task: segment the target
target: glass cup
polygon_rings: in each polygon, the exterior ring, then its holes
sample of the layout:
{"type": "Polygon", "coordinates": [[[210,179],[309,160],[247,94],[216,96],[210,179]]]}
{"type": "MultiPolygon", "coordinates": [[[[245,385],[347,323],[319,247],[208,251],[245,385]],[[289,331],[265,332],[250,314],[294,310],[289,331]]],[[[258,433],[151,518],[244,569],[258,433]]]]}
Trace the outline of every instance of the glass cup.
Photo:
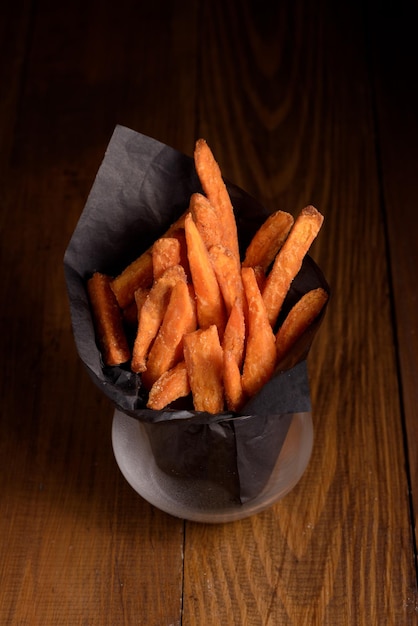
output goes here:
{"type": "MultiPolygon", "coordinates": [[[[203,446],[198,453],[199,441],[207,436],[207,431],[199,430],[199,426],[192,425],[192,438],[180,465],[176,461],[177,447],[175,432],[178,425],[171,423],[144,423],[116,409],[114,414],[112,428],[112,443],[116,461],[125,479],[140,496],[162,511],[179,518],[196,522],[211,523],[229,522],[254,515],[271,506],[286,495],[300,480],[309,462],[313,444],[313,426],[310,412],[295,413],[282,416],[281,441],[277,441],[277,448],[274,452],[274,438],[268,437],[265,444],[269,448],[265,453],[258,447],[255,454],[252,442],[257,441],[257,436],[248,438],[247,434],[260,418],[256,416],[241,418],[239,423],[230,424],[234,431],[232,458],[236,459],[231,463],[231,444],[212,458],[213,448],[203,446]],[[245,431],[244,439],[240,441],[239,427],[245,431]],[[204,450],[210,450],[206,459],[204,450]],[[238,448],[238,464],[235,456],[238,448]]],[[[178,441],[184,441],[184,433],[179,433],[178,441]]],[[[222,434],[219,443],[220,447],[225,446],[222,434]]],[[[190,437],[190,424],[187,428],[190,437]]]]}

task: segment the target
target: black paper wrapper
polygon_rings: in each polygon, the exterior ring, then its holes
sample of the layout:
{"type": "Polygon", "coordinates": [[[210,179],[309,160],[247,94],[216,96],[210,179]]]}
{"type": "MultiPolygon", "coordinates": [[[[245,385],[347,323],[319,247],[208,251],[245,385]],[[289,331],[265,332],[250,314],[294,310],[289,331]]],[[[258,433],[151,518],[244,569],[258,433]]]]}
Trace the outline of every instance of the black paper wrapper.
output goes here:
{"type": "MultiPolygon", "coordinates": [[[[141,383],[141,376],[131,372],[128,365],[117,367],[105,367],[96,343],[94,327],[85,283],[95,270],[115,276],[144,251],[187,209],[191,193],[202,191],[195,169],[193,159],[149,137],[122,126],[116,126],[83,211],[65,253],[64,268],[69,300],[73,332],[78,353],[93,381],[120,411],[146,424],[151,446],[157,463],[162,470],[181,476],[207,477],[225,483],[233,496],[243,503],[258,495],[267,481],[276,462],[293,414],[311,410],[306,358],[314,336],[321,321],[322,315],[300,339],[285,362],[280,363],[274,376],[255,397],[250,400],[239,415],[228,413],[213,415],[194,411],[190,399],[182,400],[161,411],[146,409],[147,393],[141,383]]],[[[240,244],[242,253],[257,229],[269,214],[258,202],[237,186],[227,182],[236,217],[240,244]]],[[[319,286],[329,289],[323,274],[311,258],[307,256],[298,275],[294,280],[283,307],[283,317],[304,292],[319,286]]]]}

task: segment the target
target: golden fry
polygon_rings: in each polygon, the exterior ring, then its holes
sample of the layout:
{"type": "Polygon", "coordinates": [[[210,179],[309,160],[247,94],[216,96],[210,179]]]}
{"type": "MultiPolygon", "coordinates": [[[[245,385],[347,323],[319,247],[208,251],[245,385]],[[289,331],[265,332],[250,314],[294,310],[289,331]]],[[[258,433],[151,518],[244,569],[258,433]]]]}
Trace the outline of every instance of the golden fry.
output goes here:
{"type": "Polygon", "coordinates": [[[122,315],[110,285],[110,277],[99,272],[95,272],[88,282],[87,287],[89,297],[95,322],[96,335],[101,351],[104,363],[109,366],[119,365],[128,361],[130,357],[130,352],[123,327],[122,315]]]}
{"type": "Polygon", "coordinates": [[[328,293],[322,288],[316,288],[304,294],[296,304],[292,308],[288,314],[276,335],[276,342],[277,362],[284,358],[297,340],[316,318],[323,308],[328,299],[328,293]]]}
{"type": "Polygon", "coordinates": [[[204,139],[198,139],[195,145],[194,157],[196,170],[203,188],[205,194],[216,211],[221,229],[222,238],[220,242],[233,253],[238,262],[240,257],[238,242],[237,228],[232,203],[227,189],[222,177],[221,171],[210,148],[204,139]]]}
{"type": "Polygon", "coordinates": [[[261,266],[254,266],[253,268],[255,275],[257,283],[262,294],[266,281],[266,274],[264,270],[261,266]]]}
{"type": "Polygon", "coordinates": [[[215,323],[222,337],[226,321],[226,314],[221,292],[208,252],[194,221],[190,213],[185,217],[185,229],[189,264],[196,296],[197,314],[199,326],[204,329],[215,323]]]}
{"type": "Polygon", "coordinates": [[[237,300],[232,309],[226,325],[222,343],[223,350],[234,355],[237,364],[240,369],[243,360],[245,341],[245,320],[242,302],[237,300]]]}
{"type": "Polygon", "coordinates": [[[216,414],[226,410],[239,413],[247,399],[255,395],[268,381],[298,339],[320,313],[329,296],[322,287],[305,293],[291,310],[275,335],[279,314],[292,282],[301,268],[304,258],[322,226],[323,216],[312,206],[304,207],[295,221],[289,213],[278,211],[270,215],[254,234],[241,264],[234,209],[219,166],[205,140],[199,138],[195,144],[194,163],[204,193],[191,194],[188,210],[151,246],[114,279],[98,273],[87,283],[98,341],[106,365],[125,363],[131,359],[131,371],[140,373],[144,388],[149,390],[148,409],[161,410],[179,398],[191,395],[195,410],[216,414]],[[131,354],[124,332],[123,321],[137,332],[131,354]]]}
{"type": "Polygon", "coordinates": [[[123,311],[123,318],[126,324],[133,328],[137,327],[139,314],[143,304],[150,290],[149,288],[138,288],[135,292],[134,297],[134,301],[127,306],[123,311]]]}
{"type": "MultiPolygon", "coordinates": [[[[148,249],[129,265],[117,277],[112,280],[111,285],[119,305],[121,309],[125,309],[134,299],[134,294],[137,288],[148,288],[152,287],[153,277],[152,246],[148,249]]],[[[184,226],[184,215],[183,215],[171,225],[164,235],[164,237],[169,237],[176,231],[180,229],[184,226]]]]}
{"type": "Polygon", "coordinates": [[[223,356],[223,374],[225,397],[228,410],[236,412],[240,410],[244,402],[245,397],[242,386],[241,373],[234,354],[229,351],[224,351],[223,356]]]}
{"type": "Polygon", "coordinates": [[[150,288],[153,280],[153,269],[151,248],[145,252],[129,265],[125,269],[122,273],[111,282],[111,286],[119,305],[121,309],[126,309],[134,300],[134,294],[137,289],[142,288],[150,288]]]}
{"type": "Polygon", "coordinates": [[[250,397],[256,394],[270,378],[274,371],[276,360],[276,352],[275,337],[269,321],[267,311],[252,268],[242,268],[242,276],[247,305],[247,318],[248,332],[242,378],[242,385],[245,394],[250,397]]]}
{"type": "Polygon", "coordinates": [[[183,359],[183,335],[196,330],[196,314],[194,298],[189,287],[185,282],[179,281],[173,286],[165,314],[160,328],[148,356],[146,368],[141,378],[148,390],[164,372],[170,369],[178,362],[183,359]]]}
{"type": "Polygon", "coordinates": [[[140,312],[145,301],[150,291],[150,289],[142,289],[140,288],[135,291],[134,298],[137,314],[137,323],[139,318],[140,312]]]}
{"type": "Polygon", "coordinates": [[[149,393],[147,407],[154,410],[161,410],[179,398],[188,396],[190,392],[190,388],[185,361],[181,361],[170,370],[166,371],[153,385],[149,393]]]}
{"type": "Polygon", "coordinates": [[[135,372],[143,372],[146,368],[146,361],[150,347],[156,336],[162,322],[169,300],[172,288],[179,281],[186,282],[186,275],[182,266],[178,265],[167,269],[161,277],[155,282],[148,295],[140,311],[138,322],[138,327],[132,354],[131,369],[135,372]]]}
{"type": "MultiPolygon", "coordinates": [[[[191,281],[191,276],[189,264],[187,254],[187,246],[184,227],[172,232],[171,237],[177,239],[179,245],[180,261],[180,265],[182,265],[185,270],[188,280],[191,281]]],[[[184,219],[183,222],[184,225],[184,219]]]]}
{"type": "Polygon", "coordinates": [[[263,296],[271,326],[274,327],[283,303],[293,280],[301,268],[303,260],[323,224],[323,217],[312,205],[304,208],[298,216],[285,242],[276,257],[271,270],[267,278],[263,292],[263,296]]]}
{"type": "Polygon", "coordinates": [[[209,250],[209,254],[221,291],[228,316],[229,315],[236,301],[242,302],[243,294],[243,290],[240,266],[236,263],[236,259],[230,250],[220,244],[212,246],[209,250]]]}
{"type": "Polygon", "coordinates": [[[152,247],[153,277],[156,280],[161,277],[165,270],[175,265],[179,265],[181,260],[180,255],[180,243],[178,239],[173,237],[162,237],[155,241],[152,247]]]}
{"type": "Polygon", "coordinates": [[[266,272],[274,260],[278,252],[282,246],[294,222],[293,216],[289,213],[279,210],[269,216],[259,228],[252,239],[246,251],[245,257],[242,265],[245,267],[253,267],[260,266],[266,272]]]}
{"type": "Polygon", "coordinates": [[[194,408],[198,411],[205,411],[211,413],[220,413],[224,410],[223,371],[223,351],[220,344],[217,326],[213,325],[204,330],[199,329],[184,336],[184,354],[190,385],[192,391],[194,408]]]}
{"type": "Polygon", "coordinates": [[[219,244],[222,240],[222,223],[219,219],[217,212],[210,202],[207,197],[199,193],[194,193],[191,197],[189,206],[189,210],[205,244],[208,249],[214,245],[219,244]]]}

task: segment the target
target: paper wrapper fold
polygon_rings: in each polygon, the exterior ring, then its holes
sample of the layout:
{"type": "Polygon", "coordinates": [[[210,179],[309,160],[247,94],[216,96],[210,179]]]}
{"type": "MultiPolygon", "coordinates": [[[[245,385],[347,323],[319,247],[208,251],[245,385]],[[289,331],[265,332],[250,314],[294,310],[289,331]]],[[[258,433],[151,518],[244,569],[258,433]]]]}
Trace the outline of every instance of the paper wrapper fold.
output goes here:
{"type": "MultiPolygon", "coordinates": [[[[191,194],[201,190],[193,159],[153,139],[122,126],[116,126],[82,213],[65,253],[64,266],[75,343],[81,359],[94,382],[119,410],[147,424],[148,433],[157,464],[165,471],[179,475],[210,476],[215,481],[226,482],[231,494],[242,502],[259,495],[275,464],[294,412],[309,412],[311,408],[306,364],[305,360],[321,318],[308,330],[268,384],[248,402],[239,416],[227,413],[216,415],[194,412],[189,399],[161,411],[146,409],[147,394],[142,386],[140,375],[132,373],[127,366],[108,368],[104,366],[95,339],[95,333],[86,288],[86,281],[95,270],[115,276],[144,251],[187,209],[191,194]]],[[[233,184],[227,184],[235,212],[241,248],[243,252],[258,227],[269,214],[259,203],[233,184]]],[[[298,276],[294,280],[283,308],[283,316],[303,293],[319,286],[329,289],[321,271],[308,255],[298,276]]]]}

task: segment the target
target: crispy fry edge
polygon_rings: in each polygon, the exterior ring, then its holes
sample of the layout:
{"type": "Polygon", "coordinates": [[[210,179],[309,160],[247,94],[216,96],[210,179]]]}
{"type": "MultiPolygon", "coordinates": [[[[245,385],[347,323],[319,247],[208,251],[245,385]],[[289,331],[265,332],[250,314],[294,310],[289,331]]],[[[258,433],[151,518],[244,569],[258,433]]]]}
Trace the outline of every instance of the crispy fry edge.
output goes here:
{"type": "Polygon", "coordinates": [[[122,314],[117,304],[116,299],[110,286],[110,277],[96,271],[88,281],[87,288],[95,324],[96,337],[100,347],[104,363],[110,366],[119,365],[126,362],[130,359],[130,351],[124,330],[122,314]]]}

